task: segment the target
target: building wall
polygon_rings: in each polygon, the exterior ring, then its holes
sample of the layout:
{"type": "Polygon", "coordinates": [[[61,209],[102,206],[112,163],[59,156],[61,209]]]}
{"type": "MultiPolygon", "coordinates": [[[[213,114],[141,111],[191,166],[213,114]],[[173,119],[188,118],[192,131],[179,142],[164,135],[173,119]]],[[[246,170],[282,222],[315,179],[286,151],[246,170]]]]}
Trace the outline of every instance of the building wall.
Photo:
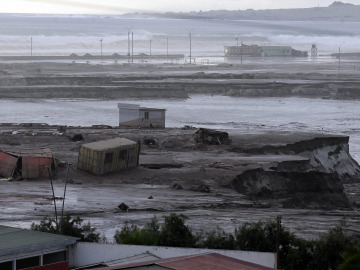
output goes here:
{"type": "Polygon", "coordinates": [[[291,47],[287,46],[261,46],[262,52],[264,57],[265,56],[291,56],[291,51],[292,51],[291,47]]]}
{"type": "Polygon", "coordinates": [[[52,158],[44,157],[22,157],[22,177],[28,179],[48,179],[49,177],[49,172],[47,168],[45,166],[49,166],[50,173],[52,173],[52,164],[53,160],[52,158]]]}
{"type": "Polygon", "coordinates": [[[34,267],[28,268],[25,269],[27,270],[68,270],[69,268],[69,263],[67,262],[59,262],[61,263],[56,263],[47,265],[34,267]]]}
{"type": "Polygon", "coordinates": [[[138,127],[139,123],[139,112],[140,106],[135,104],[124,104],[120,103],[118,104],[119,112],[119,126],[132,127],[138,127]]]}
{"type": "Polygon", "coordinates": [[[165,128],[165,110],[149,110],[143,109],[145,110],[140,110],[139,115],[140,121],[139,123],[141,128],[165,128]]]}
{"type": "Polygon", "coordinates": [[[269,267],[274,267],[275,263],[275,253],[241,251],[227,250],[199,249],[189,248],[160,247],[156,246],[119,245],[115,244],[103,244],[79,242],[74,249],[73,256],[74,267],[78,267],[125,258],[143,253],[148,252],[160,258],[166,258],[196,254],[200,254],[213,252],[234,258],[250,262],[269,267]]]}

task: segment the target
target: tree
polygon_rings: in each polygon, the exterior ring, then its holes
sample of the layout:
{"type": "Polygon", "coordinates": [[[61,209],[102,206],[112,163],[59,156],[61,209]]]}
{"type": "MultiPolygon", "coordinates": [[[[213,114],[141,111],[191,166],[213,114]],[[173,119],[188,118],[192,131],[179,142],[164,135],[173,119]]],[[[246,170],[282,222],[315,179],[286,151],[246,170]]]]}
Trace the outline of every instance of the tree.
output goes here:
{"type": "Polygon", "coordinates": [[[359,245],[348,249],[342,254],[342,256],[344,260],[342,264],[340,265],[339,270],[347,270],[360,269],[360,247],[359,245]]]}
{"type": "Polygon", "coordinates": [[[133,224],[128,224],[130,223],[126,221],[120,232],[117,230],[114,236],[115,242],[119,244],[147,245],[158,245],[159,241],[160,231],[160,226],[156,217],[154,217],[150,222],[146,224],[144,228],[140,229],[140,228],[133,224]]]}
{"type": "Polygon", "coordinates": [[[315,241],[314,248],[314,256],[318,260],[314,260],[312,266],[311,264],[312,269],[337,270],[339,265],[343,262],[344,258],[340,255],[346,250],[356,245],[356,239],[345,234],[343,227],[344,224],[340,224],[320,236],[319,240],[315,241]]]}
{"type": "Polygon", "coordinates": [[[60,221],[58,226],[54,218],[46,217],[42,220],[41,219],[40,224],[31,223],[31,229],[33,230],[51,233],[55,233],[55,234],[59,233],[59,229],[61,228],[61,233],[64,235],[76,237],[80,238],[82,242],[101,242],[105,241],[105,237],[103,237],[98,233],[96,232],[96,228],[93,228],[89,222],[86,224],[82,225],[83,221],[80,217],[73,218],[69,215],[65,215],[60,221]]]}
{"type": "Polygon", "coordinates": [[[197,237],[199,240],[198,247],[202,248],[217,249],[225,249],[232,250],[236,249],[236,244],[234,235],[230,233],[227,233],[223,230],[218,227],[216,230],[211,231],[207,233],[202,234],[197,237]]]}

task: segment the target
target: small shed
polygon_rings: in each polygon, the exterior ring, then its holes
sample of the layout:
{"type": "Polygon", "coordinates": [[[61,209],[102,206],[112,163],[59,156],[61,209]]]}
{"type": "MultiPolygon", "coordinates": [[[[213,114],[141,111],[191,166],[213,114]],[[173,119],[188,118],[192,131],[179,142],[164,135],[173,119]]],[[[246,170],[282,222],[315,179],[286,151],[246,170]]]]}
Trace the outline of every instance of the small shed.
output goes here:
{"type": "Polygon", "coordinates": [[[140,105],[134,104],[128,104],[118,103],[119,113],[119,127],[140,128],[165,128],[165,117],[166,109],[156,108],[152,108],[140,107],[140,105]]]}
{"type": "Polygon", "coordinates": [[[135,142],[124,138],[115,138],[111,139],[84,144],[80,146],[77,167],[78,169],[89,172],[96,175],[100,175],[138,166],[139,162],[140,143],[135,142]]]}
{"type": "Polygon", "coordinates": [[[55,168],[55,164],[51,150],[47,148],[40,149],[16,149],[6,150],[0,151],[0,176],[7,178],[12,178],[15,173],[22,178],[29,179],[49,179],[49,169],[51,174],[52,174],[55,168]]]}

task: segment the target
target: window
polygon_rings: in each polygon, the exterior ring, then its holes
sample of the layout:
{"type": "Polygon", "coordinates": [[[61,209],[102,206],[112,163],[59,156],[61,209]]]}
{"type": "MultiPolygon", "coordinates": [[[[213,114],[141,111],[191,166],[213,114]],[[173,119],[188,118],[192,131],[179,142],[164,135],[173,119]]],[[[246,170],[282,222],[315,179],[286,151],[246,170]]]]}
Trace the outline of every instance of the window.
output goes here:
{"type": "Polygon", "coordinates": [[[43,265],[45,265],[60,262],[66,261],[66,251],[59,251],[61,252],[57,252],[46,254],[43,255],[43,265]]]}
{"type": "Polygon", "coordinates": [[[106,153],[105,156],[105,162],[104,160],[105,164],[109,164],[110,163],[111,164],[113,160],[113,153],[106,153]]]}
{"type": "Polygon", "coordinates": [[[0,269],[3,270],[13,270],[13,262],[11,261],[7,261],[9,262],[4,262],[0,263],[0,269]]]}
{"type": "Polygon", "coordinates": [[[145,112],[144,115],[145,113],[144,117],[145,119],[149,119],[149,112],[145,112]]]}
{"type": "Polygon", "coordinates": [[[20,269],[28,268],[38,266],[40,266],[40,256],[34,256],[36,257],[32,257],[21,259],[16,261],[16,268],[17,270],[20,269]]]}

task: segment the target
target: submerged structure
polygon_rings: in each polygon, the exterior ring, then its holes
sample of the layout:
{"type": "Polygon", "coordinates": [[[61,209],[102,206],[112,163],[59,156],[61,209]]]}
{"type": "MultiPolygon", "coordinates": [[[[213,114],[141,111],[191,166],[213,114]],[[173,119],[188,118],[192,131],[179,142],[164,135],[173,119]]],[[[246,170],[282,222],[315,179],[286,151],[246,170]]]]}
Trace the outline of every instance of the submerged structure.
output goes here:
{"type": "Polygon", "coordinates": [[[252,44],[250,45],[242,44],[239,46],[224,46],[224,53],[225,57],[240,57],[244,56],[263,57],[308,57],[308,52],[304,51],[296,50],[289,46],[261,46],[252,44]]]}
{"type": "Polygon", "coordinates": [[[80,146],[77,167],[78,169],[89,172],[96,175],[101,175],[126,169],[138,166],[139,160],[140,144],[136,142],[123,138],[116,138],[84,144],[80,146]]]}
{"type": "Polygon", "coordinates": [[[134,104],[128,104],[118,103],[119,113],[119,127],[140,128],[165,128],[165,115],[166,109],[140,107],[140,105],[134,104]]]}

